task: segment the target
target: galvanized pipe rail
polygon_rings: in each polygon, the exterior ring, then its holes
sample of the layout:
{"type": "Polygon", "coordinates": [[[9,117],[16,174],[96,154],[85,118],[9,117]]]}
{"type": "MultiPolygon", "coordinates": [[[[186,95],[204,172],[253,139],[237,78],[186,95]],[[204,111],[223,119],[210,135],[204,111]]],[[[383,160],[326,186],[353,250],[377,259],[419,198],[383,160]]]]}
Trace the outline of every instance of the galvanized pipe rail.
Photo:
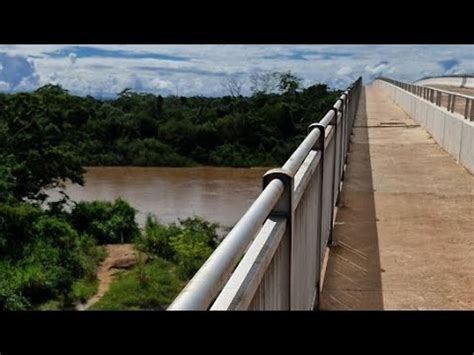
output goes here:
{"type": "Polygon", "coordinates": [[[279,310],[314,309],[318,308],[321,271],[326,246],[332,244],[333,215],[341,188],[351,131],[362,85],[362,78],[358,78],[341,96],[330,111],[318,123],[309,125],[307,136],[281,168],[269,170],[263,177],[263,188],[261,193],[250,207],[170,306],[168,310],[223,310],[266,309],[279,310]]]}
{"type": "Polygon", "coordinates": [[[382,80],[390,83],[426,100],[438,106],[446,108],[448,112],[455,112],[455,103],[463,101],[465,102],[463,112],[458,113],[463,114],[464,118],[474,122],[474,97],[472,96],[460,94],[427,86],[422,86],[406,83],[383,77],[379,77],[378,80],[382,80]],[[443,105],[443,94],[447,99],[446,106],[443,105]]]}

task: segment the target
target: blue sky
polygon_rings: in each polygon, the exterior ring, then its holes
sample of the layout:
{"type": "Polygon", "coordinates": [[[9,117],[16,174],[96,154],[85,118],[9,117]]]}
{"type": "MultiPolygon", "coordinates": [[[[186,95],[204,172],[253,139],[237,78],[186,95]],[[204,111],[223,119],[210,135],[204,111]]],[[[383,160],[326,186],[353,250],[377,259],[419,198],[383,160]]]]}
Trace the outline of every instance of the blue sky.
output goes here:
{"type": "Polygon", "coordinates": [[[290,70],[303,79],[304,86],[322,82],[333,88],[344,88],[361,74],[366,84],[378,76],[386,76],[405,81],[412,81],[424,76],[448,74],[474,73],[474,45],[271,45],[59,45],[0,45],[0,92],[30,91],[49,83],[58,84],[76,94],[104,97],[112,96],[126,88],[163,95],[175,94],[188,96],[193,95],[216,96],[226,93],[223,83],[230,77],[236,77],[243,85],[243,94],[248,94],[250,86],[249,77],[254,72],[290,70]]]}

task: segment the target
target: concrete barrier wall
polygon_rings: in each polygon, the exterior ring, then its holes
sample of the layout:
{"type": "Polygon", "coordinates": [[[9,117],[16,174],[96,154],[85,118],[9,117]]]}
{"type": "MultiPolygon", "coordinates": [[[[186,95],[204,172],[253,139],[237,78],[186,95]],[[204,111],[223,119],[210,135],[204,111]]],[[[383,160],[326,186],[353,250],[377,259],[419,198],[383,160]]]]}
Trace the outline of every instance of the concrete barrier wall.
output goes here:
{"type": "Polygon", "coordinates": [[[420,80],[413,84],[425,86],[434,85],[445,85],[459,87],[474,88],[474,77],[439,77],[435,78],[431,78],[420,80]]]}
{"type": "Polygon", "coordinates": [[[430,102],[387,82],[380,80],[375,80],[374,84],[384,92],[414,120],[428,131],[436,142],[472,173],[474,173],[474,123],[466,119],[460,114],[448,112],[445,108],[436,106],[430,102]]]}

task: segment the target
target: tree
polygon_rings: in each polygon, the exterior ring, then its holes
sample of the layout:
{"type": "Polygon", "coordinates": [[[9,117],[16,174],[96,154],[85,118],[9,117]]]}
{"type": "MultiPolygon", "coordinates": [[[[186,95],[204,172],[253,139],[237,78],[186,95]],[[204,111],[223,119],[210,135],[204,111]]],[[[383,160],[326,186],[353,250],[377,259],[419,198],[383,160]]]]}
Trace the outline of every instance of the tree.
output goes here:
{"type": "Polygon", "coordinates": [[[235,98],[241,95],[242,87],[242,83],[236,76],[232,76],[225,79],[222,84],[224,88],[229,94],[231,96],[235,98]]]}
{"type": "Polygon", "coordinates": [[[27,198],[41,201],[46,198],[45,188],[61,186],[64,180],[69,179],[74,183],[83,184],[83,171],[81,160],[77,152],[77,147],[71,140],[70,133],[72,125],[68,120],[64,108],[69,105],[71,96],[64,90],[57,86],[48,85],[31,94],[22,93],[0,97],[0,116],[2,121],[0,128],[0,166],[8,166],[12,193],[19,200],[27,198]]]}
{"type": "Polygon", "coordinates": [[[301,79],[289,71],[282,73],[278,74],[279,79],[278,86],[279,90],[284,93],[294,95],[299,88],[301,84],[301,79]]]}
{"type": "Polygon", "coordinates": [[[251,90],[253,94],[268,94],[274,92],[277,87],[278,83],[278,73],[276,72],[264,71],[266,72],[255,72],[250,75],[251,90]]]}
{"type": "Polygon", "coordinates": [[[135,220],[135,210],[124,200],[117,198],[114,203],[103,201],[81,202],[77,203],[71,213],[70,219],[73,226],[79,233],[86,234],[94,238],[98,244],[105,244],[129,242],[139,234],[139,230],[135,220]]]}

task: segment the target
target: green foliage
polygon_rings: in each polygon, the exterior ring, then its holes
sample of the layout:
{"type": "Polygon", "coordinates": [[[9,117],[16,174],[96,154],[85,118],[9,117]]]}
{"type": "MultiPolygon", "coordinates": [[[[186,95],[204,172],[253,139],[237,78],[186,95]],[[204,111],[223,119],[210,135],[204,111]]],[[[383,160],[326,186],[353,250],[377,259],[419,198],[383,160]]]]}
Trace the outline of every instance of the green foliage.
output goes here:
{"type": "Polygon", "coordinates": [[[144,140],[123,141],[123,149],[119,144],[119,151],[122,152],[126,162],[130,162],[130,164],[142,166],[190,166],[195,164],[192,160],[178,154],[169,146],[153,138],[142,139],[144,140]]]}
{"type": "Polygon", "coordinates": [[[180,219],[179,222],[180,226],[191,233],[201,237],[200,238],[205,242],[205,244],[213,249],[218,246],[218,238],[217,229],[219,228],[219,224],[207,221],[200,217],[191,217],[193,218],[180,219]]]}
{"type": "Polygon", "coordinates": [[[0,94],[0,164],[9,159],[9,172],[0,170],[0,191],[10,190],[17,198],[44,198],[41,187],[59,185],[64,178],[78,183],[82,182],[81,166],[102,165],[167,166],[217,165],[221,166],[280,165],[286,160],[291,149],[286,149],[277,155],[268,154],[276,145],[287,144],[293,149],[299,144],[308,124],[320,120],[341,92],[328,90],[328,86],[320,84],[302,88],[301,79],[290,72],[270,73],[267,79],[263,78],[259,89],[251,97],[231,96],[213,98],[197,97],[164,97],[132,92],[128,89],[121,92],[115,100],[102,101],[89,97],[76,97],[57,86],[47,85],[32,93],[0,94]],[[273,86],[281,93],[275,93],[273,86]]]}
{"type": "Polygon", "coordinates": [[[180,277],[184,279],[190,279],[209,256],[218,243],[217,229],[219,225],[208,222],[198,217],[188,218],[184,220],[180,220],[179,226],[175,224],[171,224],[167,226],[158,223],[155,218],[148,216],[143,235],[136,242],[137,248],[153,256],[156,256],[174,262],[177,266],[177,271],[180,277]]]}
{"type": "Polygon", "coordinates": [[[288,71],[289,72],[281,73],[279,76],[279,80],[278,87],[281,91],[285,93],[294,94],[301,84],[301,79],[296,76],[290,72],[288,71]]]}
{"type": "MultiPolygon", "coordinates": [[[[7,165],[9,181],[13,185],[8,187],[12,194],[19,200],[24,198],[42,200],[47,196],[41,190],[46,187],[59,186],[63,180],[68,179],[75,183],[82,183],[83,170],[74,140],[76,135],[75,130],[80,127],[81,123],[75,121],[73,109],[79,99],[70,95],[59,87],[48,85],[30,94],[22,93],[10,95],[6,94],[0,94],[0,166],[7,165]]],[[[0,181],[5,181],[5,172],[0,172],[0,181]]]]}
{"type": "Polygon", "coordinates": [[[3,275],[0,279],[0,310],[22,310],[28,308],[30,305],[29,299],[22,295],[21,275],[18,268],[17,268],[8,261],[0,261],[0,275],[3,275]]]}
{"type": "Polygon", "coordinates": [[[82,233],[90,235],[96,240],[98,244],[108,244],[129,242],[139,235],[138,225],[135,221],[135,210],[127,202],[118,197],[113,203],[104,201],[81,202],[77,203],[71,213],[71,222],[75,229],[82,233]]]}
{"type": "Polygon", "coordinates": [[[174,258],[178,266],[178,272],[180,276],[185,279],[191,278],[205,261],[211,254],[213,250],[208,244],[208,236],[202,232],[197,233],[185,228],[182,232],[174,236],[170,239],[170,243],[175,252],[175,256],[174,258]]]}
{"type": "Polygon", "coordinates": [[[45,302],[35,307],[35,310],[44,311],[58,311],[63,310],[65,306],[64,303],[64,297],[60,297],[57,299],[52,299],[45,302]]]}
{"type": "Polygon", "coordinates": [[[148,262],[143,261],[143,253],[138,253],[137,263],[132,270],[119,273],[108,291],[96,304],[91,307],[92,310],[138,310],[148,309],[163,310],[171,303],[185,284],[201,266],[210,255],[214,249],[218,245],[217,224],[211,223],[197,217],[180,220],[178,225],[174,223],[167,225],[160,224],[151,214],[147,219],[145,227],[141,236],[134,241],[136,249],[148,255],[148,262]]]}
{"type": "Polygon", "coordinates": [[[77,281],[72,284],[70,296],[69,297],[74,300],[79,302],[84,303],[88,300],[95,295],[98,289],[98,280],[94,277],[87,277],[77,281]]]}
{"type": "Polygon", "coordinates": [[[97,248],[93,239],[87,235],[78,233],[63,216],[55,216],[31,204],[10,199],[6,202],[0,203],[0,236],[1,244],[0,251],[2,258],[0,264],[0,309],[10,310],[27,309],[51,300],[63,297],[65,303],[69,303],[73,300],[68,295],[74,282],[78,279],[84,277],[95,278],[96,265],[103,256],[102,252],[97,248]]]}
{"type": "Polygon", "coordinates": [[[21,256],[23,246],[32,240],[34,236],[32,232],[32,227],[34,223],[43,213],[39,207],[26,203],[19,202],[14,199],[8,199],[8,201],[0,202],[0,256],[2,259],[8,256],[15,259],[21,256]]]}
{"type": "Polygon", "coordinates": [[[148,309],[163,310],[171,303],[184,285],[184,281],[179,278],[176,274],[176,267],[170,262],[160,258],[156,258],[147,263],[141,268],[136,268],[130,271],[119,274],[107,293],[95,304],[91,308],[91,310],[144,310],[148,309]],[[146,282],[143,282],[144,278],[146,282]]]}
{"type": "Polygon", "coordinates": [[[141,238],[136,241],[137,247],[141,250],[153,255],[161,257],[168,260],[172,260],[174,258],[175,252],[170,242],[171,237],[179,233],[180,229],[174,224],[167,226],[160,224],[154,216],[148,215],[141,238]]]}

